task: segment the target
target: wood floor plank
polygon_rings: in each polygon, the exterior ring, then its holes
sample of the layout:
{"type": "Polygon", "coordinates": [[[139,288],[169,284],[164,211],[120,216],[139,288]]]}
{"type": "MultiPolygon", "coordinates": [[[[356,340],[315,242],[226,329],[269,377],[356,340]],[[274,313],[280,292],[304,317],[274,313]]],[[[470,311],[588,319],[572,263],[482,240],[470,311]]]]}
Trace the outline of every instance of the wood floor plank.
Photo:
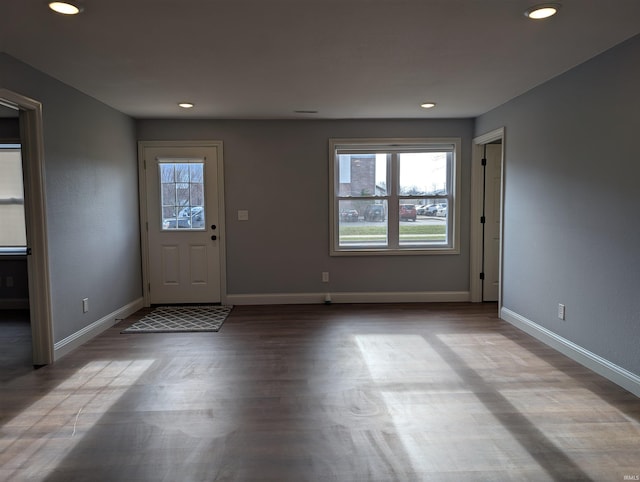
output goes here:
{"type": "Polygon", "coordinates": [[[495,304],[452,303],[448,304],[390,304],[368,305],[236,306],[218,333],[138,334],[122,335],[119,331],[144,315],[145,309],[112,328],[50,366],[25,373],[13,371],[3,378],[1,410],[0,480],[93,481],[240,481],[263,480],[283,481],[562,480],[619,480],[640,475],[640,399],[498,319],[495,304]]]}

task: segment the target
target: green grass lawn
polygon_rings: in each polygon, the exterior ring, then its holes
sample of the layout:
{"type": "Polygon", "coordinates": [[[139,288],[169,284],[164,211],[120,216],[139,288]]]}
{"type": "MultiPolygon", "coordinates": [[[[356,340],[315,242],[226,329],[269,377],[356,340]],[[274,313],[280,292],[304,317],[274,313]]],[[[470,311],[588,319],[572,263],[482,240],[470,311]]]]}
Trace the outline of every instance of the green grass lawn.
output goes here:
{"type": "MultiPolygon", "coordinates": [[[[400,224],[400,234],[414,235],[419,234],[427,234],[431,235],[436,234],[440,234],[444,235],[446,232],[446,225],[442,224],[434,225],[406,224],[400,224]]],[[[380,224],[382,225],[370,226],[354,226],[340,225],[340,234],[348,236],[385,235],[386,233],[386,225],[380,224]]]]}
{"type": "MultiPolygon", "coordinates": [[[[352,244],[366,242],[379,242],[386,238],[386,224],[361,226],[352,226],[340,224],[340,240],[341,244],[346,243],[352,244]]],[[[407,241],[414,241],[418,242],[422,241],[435,242],[445,241],[446,237],[446,225],[442,224],[429,224],[425,225],[421,224],[403,224],[399,226],[400,239],[407,241]]]]}

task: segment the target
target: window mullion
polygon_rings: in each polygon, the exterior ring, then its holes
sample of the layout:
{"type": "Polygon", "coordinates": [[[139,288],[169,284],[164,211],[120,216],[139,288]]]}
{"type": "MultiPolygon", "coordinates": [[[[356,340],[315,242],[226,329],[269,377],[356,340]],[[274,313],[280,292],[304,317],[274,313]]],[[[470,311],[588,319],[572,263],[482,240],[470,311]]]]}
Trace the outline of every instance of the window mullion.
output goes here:
{"type": "Polygon", "coordinates": [[[398,153],[391,153],[387,155],[390,157],[389,168],[389,175],[391,190],[389,198],[388,211],[388,245],[390,249],[399,249],[399,189],[400,177],[399,172],[400,166],[398,153]]]}

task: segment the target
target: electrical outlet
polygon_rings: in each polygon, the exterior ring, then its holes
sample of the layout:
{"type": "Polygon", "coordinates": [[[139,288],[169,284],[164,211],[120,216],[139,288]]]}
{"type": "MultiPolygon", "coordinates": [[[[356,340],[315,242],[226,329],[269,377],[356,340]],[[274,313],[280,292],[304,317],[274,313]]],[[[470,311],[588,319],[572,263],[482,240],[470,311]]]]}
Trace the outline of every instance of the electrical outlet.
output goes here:
{"type": "Polygon", "coordinates": [[[329,282],[329,272],[322,272],[322,282],[327,283],[329,282]]]}
{"type": "Polygon", "coordinates": [[[84,298],[82,301],[83,313],[87,313],[89,310],[89,300],[88,298],[84,298]]]}
{"type": "Polygon", "coordinates": [[[560,303],[559,305],[558,303],[558,318],[562,320],[565,320],[565,305],[560,303]]]}

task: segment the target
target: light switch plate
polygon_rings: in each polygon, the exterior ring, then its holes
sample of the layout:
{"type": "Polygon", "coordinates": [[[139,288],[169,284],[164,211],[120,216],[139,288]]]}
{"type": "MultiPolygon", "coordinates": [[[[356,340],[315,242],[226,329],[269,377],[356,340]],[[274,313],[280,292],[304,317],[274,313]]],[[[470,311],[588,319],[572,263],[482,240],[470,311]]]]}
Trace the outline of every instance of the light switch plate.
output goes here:
{"type": "Polygon", "coordinates": [[[248,221],[249,219],[249,214],[248,210],[238,210],[238,220],[241,221],[248,221]]]}

